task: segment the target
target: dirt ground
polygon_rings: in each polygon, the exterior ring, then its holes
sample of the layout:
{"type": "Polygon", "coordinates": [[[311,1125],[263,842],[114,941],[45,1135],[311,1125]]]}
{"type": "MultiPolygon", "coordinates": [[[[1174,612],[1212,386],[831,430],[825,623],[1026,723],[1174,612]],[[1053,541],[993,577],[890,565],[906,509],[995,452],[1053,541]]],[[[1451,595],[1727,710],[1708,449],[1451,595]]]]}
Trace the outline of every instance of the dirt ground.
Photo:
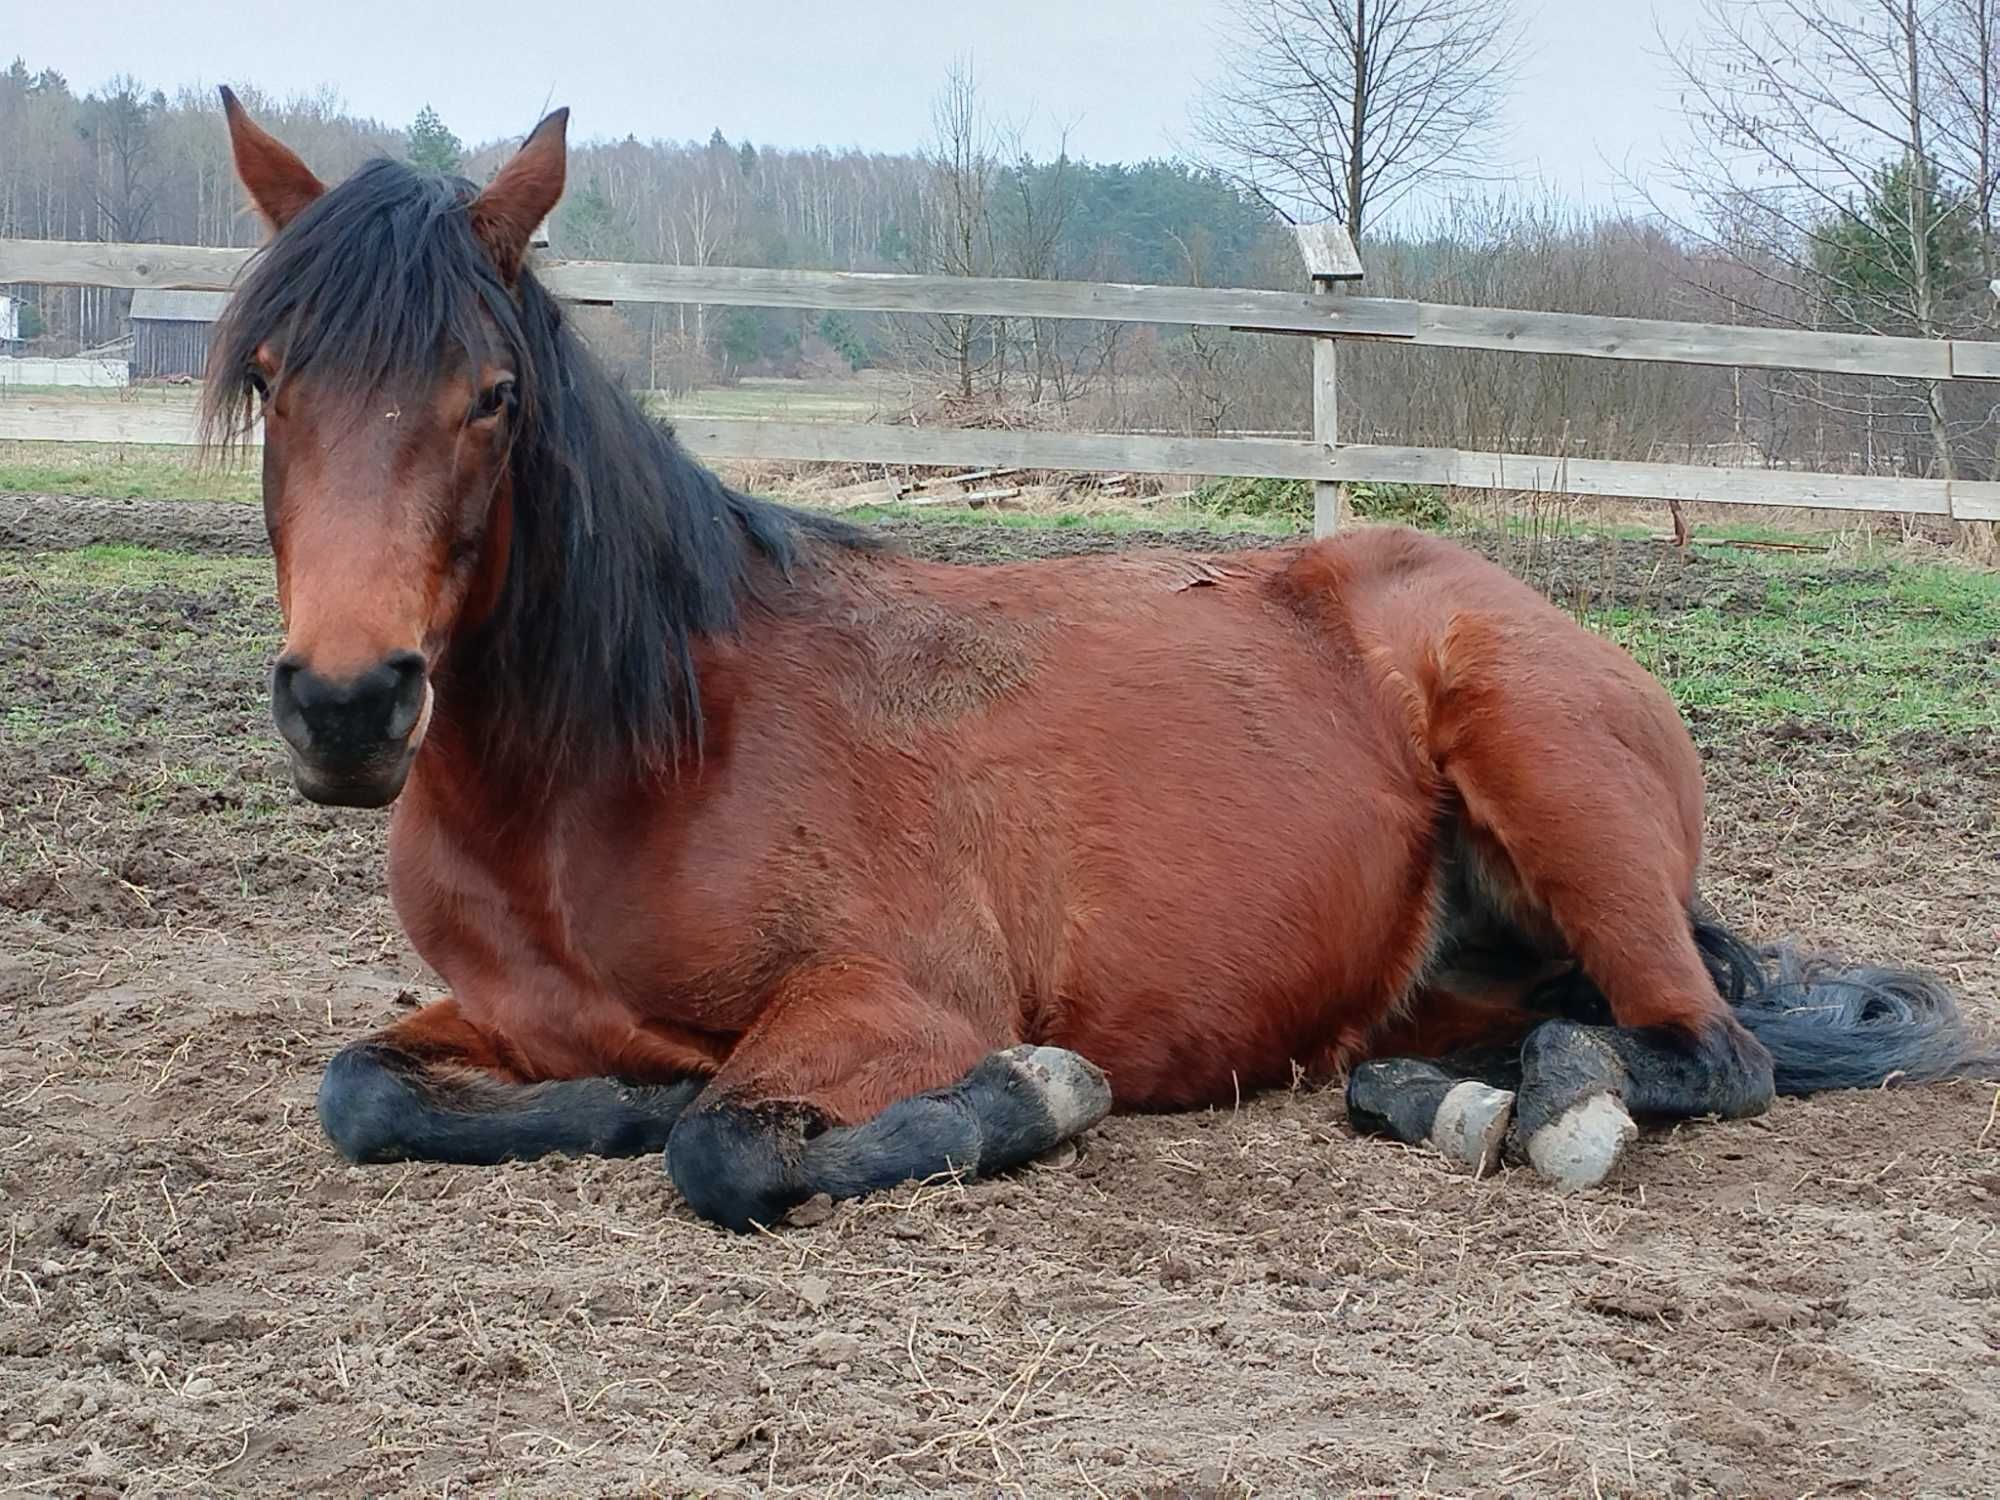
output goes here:
{"type": "MultiPolygon", "coordinates": [[[[321,1139],[312,1108],[319,1071],[334,1049],[436,991],[401,940],[381,889],[381,817],[307,807],[287,786],[263,701],[275,619],[258,515],[243,507],[0,499],[0,1336],[0,1491],[28,1494],[992,1495],[1973,1495],[2000,1487],[2000,1098],[1989,1083],[1784,1101],[1764,1120],[1649,1134],[1606,1187],[1565,1200],[1522,1171],[1475,1183],[1420,1152],[1353,1137],[1336,1094],[1275,1095],[1211,1114],[1111,1120],[1055,1159],[997,1183],[909,1187],[765,1237],[730,1238],[692,1219],[652,1161],[553,1161],[496,1169],[344,1167],[321,1139]],[[203,554],[197,561],[74,564],[81,542],[134,542],[203,554]]],[[[1748,930],[1937,966],[1985,1016],[2000,1014],[2000,745],[1993,736],[1912,736],[1871,746],[1800,727],[1721,732],[1697,719],[1712,784],[1711,899],[1748,930]]],[[[1730,559],[1611,543],[1515,559],[1553,590],[1672,609],[1756,597],[1761,585],[1730,559]]],[[[1148,541],[1082,532],[904,527],[911,546],[968,559],[1148,541]]]]}

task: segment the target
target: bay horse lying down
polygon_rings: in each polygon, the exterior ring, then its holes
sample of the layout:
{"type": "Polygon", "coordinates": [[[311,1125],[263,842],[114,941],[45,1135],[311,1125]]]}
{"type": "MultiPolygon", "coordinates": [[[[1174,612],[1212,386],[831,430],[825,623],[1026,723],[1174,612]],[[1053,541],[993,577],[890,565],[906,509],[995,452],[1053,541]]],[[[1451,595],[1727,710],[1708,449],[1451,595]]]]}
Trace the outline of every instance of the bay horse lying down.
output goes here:
{"type": "Polygon", "coordinates": [[[330,190],[224,93],[237,170],[272,231],[216,334],[206,418],[224,438],[262,411],[265,505],[286,632],[272,699],[300,791],[318,803],[394,807],[388,881],[400,919],[451,995],[336,1055],[319,1092],[323,1127],[348,1159],[492,1162],[549,1153],[655,1152],[697,1213],[735,1229],[772,1224],[809,1195],[851,1196],[948,1171],[985,1175],[1020,1165],[1118,1109],[1165,1110],[1227,1102],[1257,1087],[1344,1076],[1353,1122],[1489,1170],[1505,1150],[1571,1186],[1601,1180],[1641,1118],[1754,1115],[1774,1095],[1952,1073],[1972,1052],[1951,996],[1910,972],[1774,968],[1695,908],[1702,824],[1701,764],[1668,696],[1634,661],[1497,568],[1444,541],[1396,528],[1215,559],[1153,554],[961,569],[894,556],[862,531],[738,495],[692,461],[592,360],[525,259],[564,185],[566,111],[548,116],[485,190],[379,160],[330,190]]]}

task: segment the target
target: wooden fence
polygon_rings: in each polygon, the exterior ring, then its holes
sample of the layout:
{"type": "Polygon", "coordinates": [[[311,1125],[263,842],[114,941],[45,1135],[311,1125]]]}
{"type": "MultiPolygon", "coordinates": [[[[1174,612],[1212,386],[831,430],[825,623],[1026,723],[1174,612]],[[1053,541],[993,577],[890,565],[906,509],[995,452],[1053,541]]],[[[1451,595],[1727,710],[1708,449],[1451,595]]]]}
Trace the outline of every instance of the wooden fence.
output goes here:
{"type": "MultiPolygon", "coordinates": [[[[1361,266],[1343,232],[1328,226],[1302,226],[1298,237],[1313,289],[1301,292],[543,260],[539,274],[555,295],[584,303],[683,303],[1199,325],[1315,338],[1312,439],[964,430],[869,424],[675,418],[679,435],[701,457],[1270,477],[1314,481],[1316,532],[1334,529],[1341,486],[1361,482],[1413,483],[1586,496],[1833,508],[2000,521],[2000,483],[1633,462],[1338,442],[1337,348],[1342,340],[1748,368],[1781,368],[1938,381],[2000,378],[2000,343],[1867,336],[1459,306],[1341,294],[1340,283],[1360,279],[1361,266]]],[[[0,283],[73,284],[135,289],[228,290],[251,251],[201,247],[0,240],[0,283]]],[[[193,434],[184,414],[112,407],[88,417],[29,398],[0,403],[0,438],[187,444],[193,434]]]]}

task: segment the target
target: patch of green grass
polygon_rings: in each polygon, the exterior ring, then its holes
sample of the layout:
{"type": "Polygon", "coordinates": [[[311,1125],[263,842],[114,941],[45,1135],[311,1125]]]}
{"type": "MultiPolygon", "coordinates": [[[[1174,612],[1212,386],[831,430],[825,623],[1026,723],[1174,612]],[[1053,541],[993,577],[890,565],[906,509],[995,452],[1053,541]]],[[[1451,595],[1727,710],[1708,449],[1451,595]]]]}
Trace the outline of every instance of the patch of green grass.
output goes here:
{"type": "Polygon", "coordinates": [[[39,556],[34,561],[35,575],[43,581],[87,587],[107,587],[159,583],[201,588],[240,582],[268,590],[272,587],[269,563],[259,559],[208,557],[121,543],[101,543],[39,556]]]}
{"type": "Polygon", "coordinates": [[[1796,559],[1756,557],[1743,563],[1766,577],[1762,607],[1746,612],[1705,607],[1662,616],[1617,606],[1593,620],[1665,682],[1683,708],[1746,724],[1794,719],[1841,728],[1871,740],[1914,729],[1989,733],[2000,720],[2000,578],[1968,569],[1896,561],[1859,567],[1796,559]]]}
{"type": "Polygon", "coordinates": [[[193,449],[152,445],[120,445],[12,441],[0,443],[0,493],[59,494],[120,499],[177,500],[209,500],[253,504],[261,500],[261,472],[254,455],[225,465],[219,460],[205,460],[193,449]]]}
{"type": "Polygon", "coordinates": [[[1693,535],[1698,538],[1734,541],[1808,545],[1826,545],[1826,535],[1788,529],[1752,522],[1729,522],[1725,523],[1704,523],[1693,527],[1693,535]]]}
{"type": "Polygon", "coordinates": [[[1097,514],[1034,512],[1014,510],[874,504],[848,508],[838,512],[843,518],[857,522],[902,521],[1029,530],[1078,529],[1110,533],[1165,531],[1246,533],[1282,536],[1298,535],[1298,528],[1290,517],[1237,514],[1219,514],[1176,508],[1140,514],[1118,512],[1097,514]]]}

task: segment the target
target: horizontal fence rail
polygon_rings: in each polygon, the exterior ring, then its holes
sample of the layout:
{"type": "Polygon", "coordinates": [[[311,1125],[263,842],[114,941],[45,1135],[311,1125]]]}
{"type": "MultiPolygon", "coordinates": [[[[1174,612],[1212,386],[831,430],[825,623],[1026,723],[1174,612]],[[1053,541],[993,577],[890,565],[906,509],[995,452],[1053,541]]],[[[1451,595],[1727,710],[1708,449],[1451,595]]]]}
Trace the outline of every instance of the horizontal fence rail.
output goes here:
{"type": "MultiPolygon", "coordinates": [[[[1330,283],[1357,273],[1350,249],[1320,256],[1317,293],[555,260],[542,259],[538,273],[556,296],[589,303],[682,303],[1213,326],[1316,337],[1323,352],[1345,339],[1384,340],[1419,346],[1932,380],[2000,379],[2000,343],[1837,334],[1439,304],[1331,294],[1330,283]]],[[[1593,497],[1811,507],[2000,521],[2000,484],[1335,443],[1334,361],[1315,357],[1315,439],[1079,433],[688,417],[673,419],[688,448],[706,459],[784,460],[1264,477],[1313,481],[1320,488],[1361,482],[1402,483],[1593,497]]],[[[185,246],[0,240],[0,283],[83,285],[133,289],[229,290],[253,251],[185,246]]],[[[0,439],[185,445],[197,439],[186,409],[111,401],[90,410],[31,397],[0,399],[0,439]]]]}
{"type": "MultiPolygon", "coordinates": [[[[1791,506],[2000,520],[2000,484],[1604,460],[1372,444],[1325,445],[1302,439],[1181,437],[692,417],[671,418],[681,440],[703,460],[863,463],[1179,475],[1222,474],[1341,483],[1404,483],[1487,490],[1543,492],[1585,497],[1791,506]]],[[[192,445],[198,436],[188,411],[141,402],[107,403],[95,411],[56,406],[44,398],[0,399],[0,439],[41,439],[139,445],[192,445]]]]}
{"type": "MultiPolygon", "coordinates": [[[[1388,340],[1420,346],[1493,350],[1619,360],[1788,369],[1933,380],[2000,378],[2000,344],[1791,330],[1453,305],[1355,296],[1332,298],[1284,291],[558,260],[542,259],[537,271],[552,293],[571,301],[729,305],[1223,326],[1249,331],[1388,340]]],[[[0,241],[0,282],[188,290],[229,290],[251,250],[46,241],[0,241]]]]}

